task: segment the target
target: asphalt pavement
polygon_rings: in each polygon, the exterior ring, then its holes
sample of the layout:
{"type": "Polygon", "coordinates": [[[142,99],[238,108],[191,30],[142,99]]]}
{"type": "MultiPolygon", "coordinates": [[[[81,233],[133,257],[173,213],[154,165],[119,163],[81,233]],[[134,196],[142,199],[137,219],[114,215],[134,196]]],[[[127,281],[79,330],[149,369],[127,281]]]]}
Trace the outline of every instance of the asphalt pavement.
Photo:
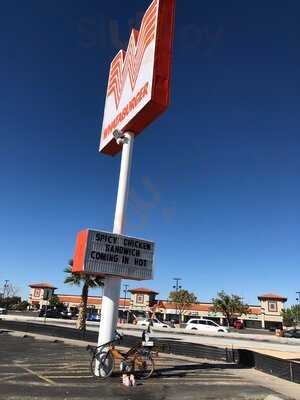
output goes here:
{"type": "MultiPolygon", "coordinates": [[[[289,398],[264,386],[261,381],[251,376],[251,370],[238,370],[234,364],[218,361],[196,360],[174,357],[167,355],[158,357],[155,361],[156,367],[156,374],[147,381],[140,381],[136,388],[127,388],[120,384],[120,375],[116,372],[114,377],[103,380],[92,378],[89,367],[90,356],[85,348],[67,344],[59,340],[36,340],[32,335],[13,334],[6,332],[2,332],[0,338],[0,399],[6,400],[51,399],[96,399],[135,400],[139,399],[148,400],[196,400],[207,399],[256,400],[263,399],[272,400],[289,398]]],[[[283,381],[282,385],[292,385],[283,381]]]]}
{"type": "MultiPolygon", "coordinates": [[[[245,349],[268,353],[271,351],[276,351],[280,357],[280,353],[293,353],[292,358],[299,358],[300,352],[300,340],[298,339],[280,338],[273,335],[257,334],[242,334],[238,333],[214,335],[206,334],[195,334],[191,333],[187,334],[184,330],[174,330],[154,329],[152,335],[155,338],[159,340],[164,340],[168,338],[186,343],[191,343],[210,346],[216,346],[224,348],[245,349]]],[[[136,336],[141,337],[141,330],[127,324],[118,326],[118,329],[126,335],[136,336]]],[[[44,324],[44,320],[41,318],[31,318],[27,316],[7,315],[9,316],[3,316],[3,320],[9,319],[18,321],[20,317],[24,321],[44,324]]],[[[69,327],[73,325],[76,321],[61,320],[47,319],[46,324],[69,327]]],[[[98,332],[99,328],[99,323],[89,322],[87,328],[89,332],[98,332]]]]}

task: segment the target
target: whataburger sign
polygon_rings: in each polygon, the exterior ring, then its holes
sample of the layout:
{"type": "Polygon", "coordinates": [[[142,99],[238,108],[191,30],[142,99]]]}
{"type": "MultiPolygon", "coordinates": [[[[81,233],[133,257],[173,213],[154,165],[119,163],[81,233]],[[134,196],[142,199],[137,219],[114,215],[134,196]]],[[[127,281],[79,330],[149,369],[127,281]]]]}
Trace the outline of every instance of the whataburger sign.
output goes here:
{"type": "Polygon", "coordinates": [[[127,51],[120,50],[111,63],[107,91],[101,136],[100,151],[113,156],[121,150],[121,146],[118,146],[113,136],[113,131],[117,129],[123,132],[130,131],[137,135],[149,124],[168,108],[169,100],[171,65],[174,24],[175,0],[154,0],[147,10],[142,20],[140,31],[132,30],[127,51]]]}

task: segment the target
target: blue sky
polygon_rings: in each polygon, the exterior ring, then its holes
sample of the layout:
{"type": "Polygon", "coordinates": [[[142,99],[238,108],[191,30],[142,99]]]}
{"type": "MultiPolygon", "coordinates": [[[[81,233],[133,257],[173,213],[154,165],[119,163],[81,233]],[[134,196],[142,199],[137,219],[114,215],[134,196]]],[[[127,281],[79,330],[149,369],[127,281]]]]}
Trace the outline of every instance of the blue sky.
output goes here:
{"type": "MultiPolygon", "coordinates": [[[[300,30],[298,19],[300,5],[295,1],[250,2],[228,1],[199,2],[178,0],[173,65],[172,100],[169,111],[156,121],[136,140],[126,230],[126,234],[156,241],[157,250],[154,282],[128,282],[131,287],[144,286],[154,288],[166,299],[172,285],[172,278],[181,277],[184,288],[195,292],[200,301],[209,301],[220,289],[241,295],[250,303],[256,303],[258,294],[269,291],[286,295],[292,303],[300,286],[299,216],[300,206],[299,68],[300,64],[299,42],[300,30]]],[[[44,2],[32,0],[23,3],[15,0],[2,4],[1,21],[1,137],[1,196],[0,200],[1,240],[0,285],[6,278],[19,287],[23,296],[27,296],[27,285],[32,282],[48,281],[56,285],[59,293],[79,293],[78,289],[63,285],[63,270],[73,251],[76,233],[85,227],[112,230],[120,158],[98,154],[98,146],[109,64],[121,45],[126,47],[131,26],[139,27],[139,18],[150,2],[138,0],[106,2],[72,0],[44,2]]]]}

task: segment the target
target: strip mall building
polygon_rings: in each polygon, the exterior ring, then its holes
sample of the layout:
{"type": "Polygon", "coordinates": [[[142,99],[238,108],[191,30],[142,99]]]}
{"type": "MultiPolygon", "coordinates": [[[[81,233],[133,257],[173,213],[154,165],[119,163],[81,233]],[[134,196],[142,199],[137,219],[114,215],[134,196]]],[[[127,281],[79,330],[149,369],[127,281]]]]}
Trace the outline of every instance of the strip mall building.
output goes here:
{"type": "MultiPolygon", "coordinates": [[[[159,300],[155,297],[159,294],[151,289],[143,288],[129,289],[130,294],[129,298],[121,298],[119,301],[119,314],[121,318],[124,312],[130,311],[135,316],[144,316],[148,313],[153,313],[162,320],[169,320],[176,319],[177,311],[176,304],[166,300],[159,300]]],[[[249,308],[249,313],[238,318],[244,321],[246,327],[253,328],[263,328],[278,327],[282,326],[282,321],[281,312],[288,298],[272,293],[268,293],[258,296],[259,305],[251,305],[249,308]]],[[[29,284],[30,292],[28,301],[32,309],[38,309],[47,304],[47,299],[54,295],[56,288],[52,285],[48,283],[29,284]]],[[[212,308],[212,304],[199,302],[191,305],[184,313],[184,322],[193,317],[199,317],[208,318],[222,324],[224,317],[221,313],[215,313],[212,308]]],[[[77,310],[80,302],[80,295],[57,294],[60,301],[70,310],[77,310]]],[[[90,312],[101,312],[101,308],[102,298],[97,296],[89,296],[88,301],[88,307],[90,312]]]]}

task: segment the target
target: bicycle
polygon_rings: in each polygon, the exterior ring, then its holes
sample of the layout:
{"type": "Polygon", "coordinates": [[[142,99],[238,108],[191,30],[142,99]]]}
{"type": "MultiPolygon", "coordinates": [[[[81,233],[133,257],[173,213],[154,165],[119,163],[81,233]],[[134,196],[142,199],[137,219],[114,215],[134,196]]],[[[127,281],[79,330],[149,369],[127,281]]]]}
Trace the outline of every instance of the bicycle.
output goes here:
{"type": "Polygon", "coordinates": [[[134,373],[138,379],[148,379],[154,373],[154,361],[152,356],[151,343],[148,346],[140,342],[125,353],[121,352],[115,348],[115,343],[120,341],[124,338],[120,333],[116,332],[116,336],[113,340],[94,348],[88,347],[92,354],[92,359],[90,365],[92,374],[96,377],[104,379],[112,375],[115,365],[115,360],[120,359],[120,368],[123,373],[134,373]]]}

